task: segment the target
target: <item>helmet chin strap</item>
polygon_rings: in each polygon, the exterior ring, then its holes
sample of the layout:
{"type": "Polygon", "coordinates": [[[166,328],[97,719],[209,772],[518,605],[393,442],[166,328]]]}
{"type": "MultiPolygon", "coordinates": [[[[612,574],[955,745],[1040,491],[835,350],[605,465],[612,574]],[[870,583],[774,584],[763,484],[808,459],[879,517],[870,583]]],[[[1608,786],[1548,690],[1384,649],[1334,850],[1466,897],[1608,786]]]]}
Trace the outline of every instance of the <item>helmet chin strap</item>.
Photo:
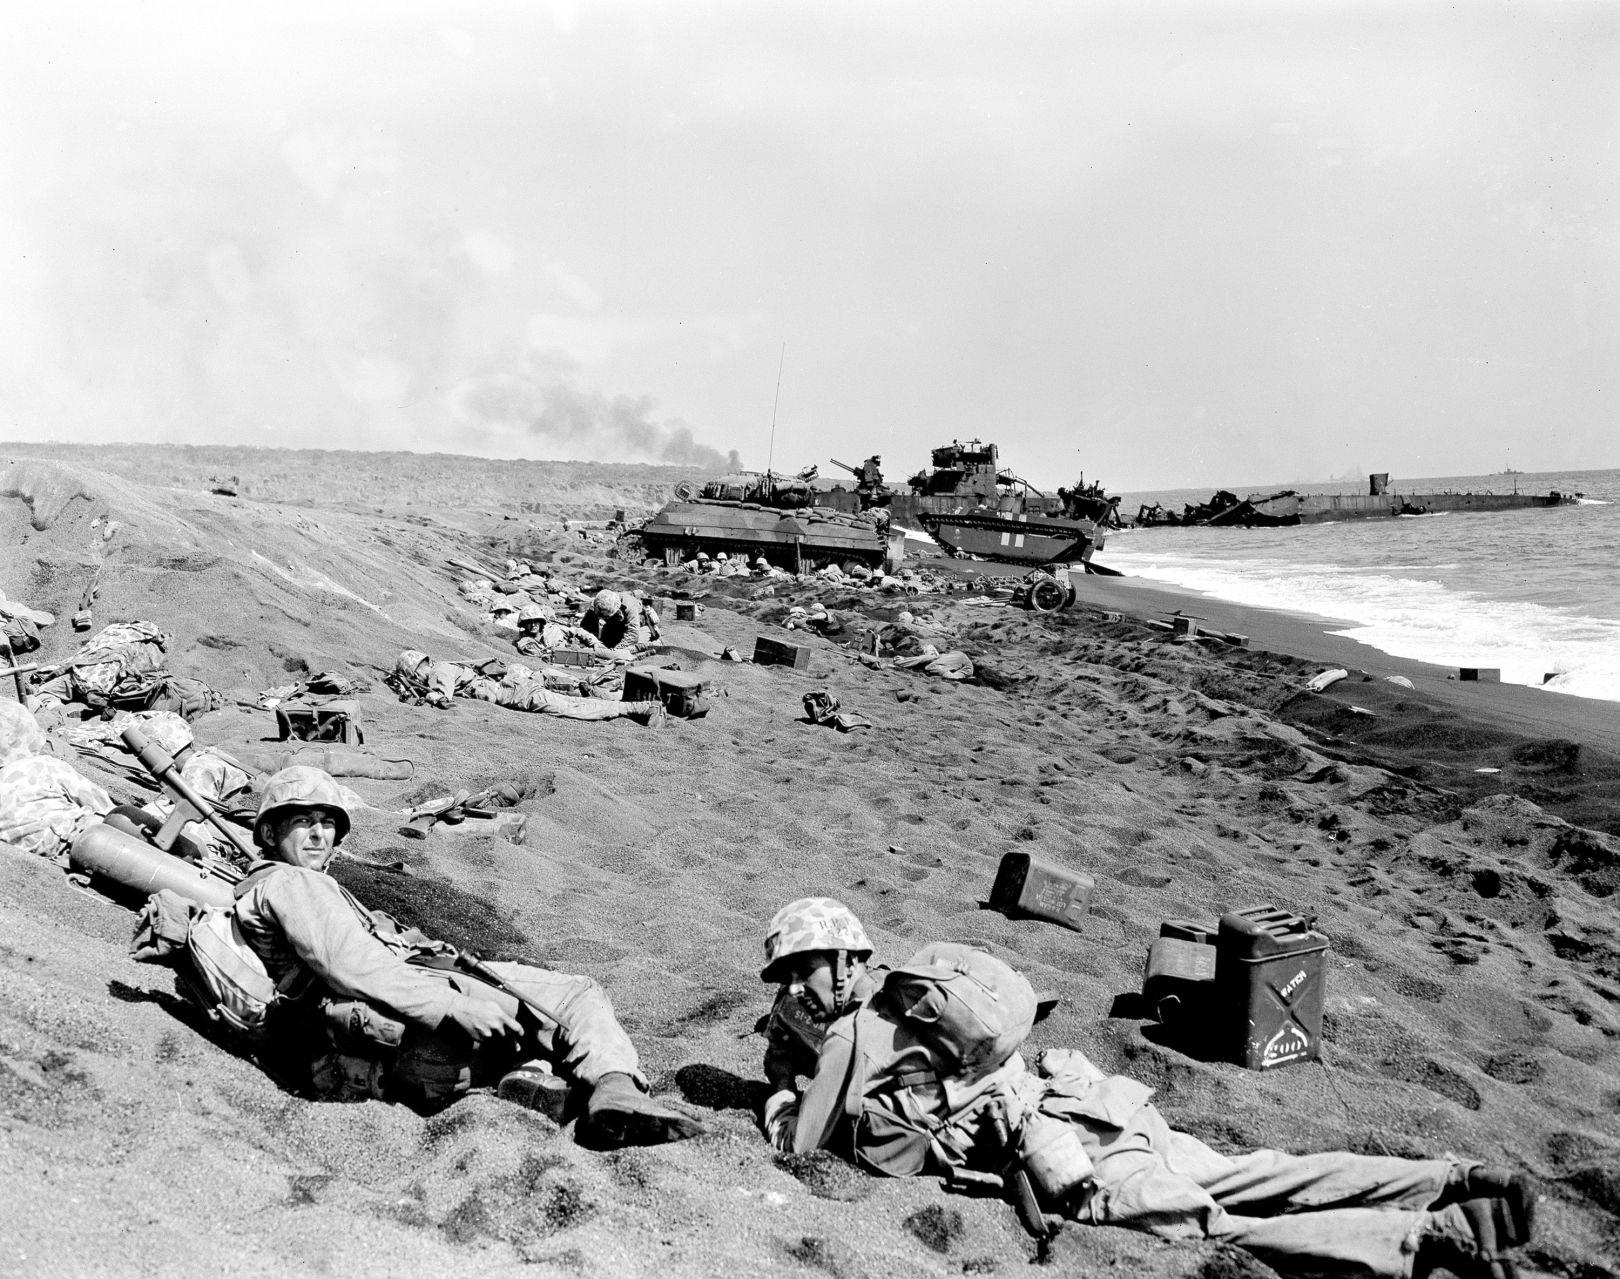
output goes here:
{"type": "Polygon", "coordinates": [[[852,984],[852,968],[848,951],[841,950],[834,953],[833,972],[833,990],[836,1012],[841,1013],[847,1005],[852,984]]]}

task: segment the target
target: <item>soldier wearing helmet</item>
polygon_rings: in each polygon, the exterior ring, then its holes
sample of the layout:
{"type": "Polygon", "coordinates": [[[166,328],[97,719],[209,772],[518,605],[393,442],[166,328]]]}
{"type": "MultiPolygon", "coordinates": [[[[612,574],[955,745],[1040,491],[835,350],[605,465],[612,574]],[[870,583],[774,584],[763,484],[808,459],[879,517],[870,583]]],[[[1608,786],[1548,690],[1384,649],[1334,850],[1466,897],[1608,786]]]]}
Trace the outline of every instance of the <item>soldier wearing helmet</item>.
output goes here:
{"type": "Polygon", "coordinates": [[[604,589],[597,592],[580,620],[580,627],[592,636],[594,640],[615,654],[633,655],[638,648],[653,641],[656,629],[656,620],[633,593],[604,589]]]}
{"type": "Polygon", "coordinates": [[[875,992],[877,984],[866,968],[873,949],[858,918],[846,905],[832,898],[818,897],[795,900],[778,911],[768,927],[761,979],[781,987],[767,1023],[766,1075],[777,1092],[795,1089],[797,1077],[812,1075],[825,1030],[831,1022],[875,992]]]}
{"type": "MultiPolygon", "coordinates": [[[[947,1024],[944,999],[906,997],[905,982],[861,996],[845,987],[852,973],[858,983],[871,948],[857,919],[832,898],[790,902],[768,926],[763,980],[784,982],[809,1011],[831,1017],[803,1093],[766,1063],[775,1090],[763,1109],[766,1135],[783,1152],[836,1151],[871,1171],[897,1176],[996,1173],[1008,1187],[1018,1184],[1026,1226],[1048,1236],[1056,1218],[1137,1229],[1171,1240],[1211,1239],[1244,1248],[1284,1273],[1361,1275],[1400,1279],[1442,1268],[1464,1279],[1514,1279],[1511,1253],[1531,1238],[1536,1192],[1525,1174],[1455,1158],[1412,1159],[1328,1151],[1299,1156],[1272,1149],[1225,1155],[1170,1127],[1150,1101],[1152,1088],[1123,1076],[1108,1076],[1075,1048],[1047,1049],[1030,1071],[1018,1051],[971,1066],[935,1031],[947,1024]]],[[[898,972],[908,980],[965,974],[966,947],[927,947],[898,972]]],[[[990,986],[991,1006],[1014,1007],[1019,1001],[1012,983],[990,986]]],[[[1011,982],[1021,983],[1033,1011],[1034,993],[1015,971],[999,965],[1011,982]]]]}
{"type": "Polygon", "coordinates": [[[569,1083],[590,1088],[579,1130],[601,1144],[651,1144],[697,1135],[701,1125],[647,1096],[635,1048],[619,1024],[606,994],[594,980],[516,963],[491,964],[510,990],[500,990],[454,968],[454,949],[369,910],[325,873],[350,827],[350,796],[319,769],[297,766],[277,772],[267,783],[254,821],[254,840],[264,855],[238,887],[235,924],[280,990],[309,988],[288,1013],[290,1033],[278,1036],[319,1095],[347,1100],[370,1096],[422,1105],[439,1104],[476,1086],[493,1085],[501,1095],[544,1110],[560,1123],[569,1083]],[[537,1010],[561,1010],[552,1018],[537,1010]]]}

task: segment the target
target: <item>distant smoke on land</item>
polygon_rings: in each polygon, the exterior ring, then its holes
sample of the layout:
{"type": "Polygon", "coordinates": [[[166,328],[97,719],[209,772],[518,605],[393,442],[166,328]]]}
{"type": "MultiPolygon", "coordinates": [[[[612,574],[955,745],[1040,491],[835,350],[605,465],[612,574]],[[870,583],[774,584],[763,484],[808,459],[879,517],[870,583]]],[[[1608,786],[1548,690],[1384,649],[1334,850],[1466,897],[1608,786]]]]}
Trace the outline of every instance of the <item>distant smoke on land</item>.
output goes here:
{"type": "Polygon", "coordinates": [[[451,394],[451,410],[464,425],[515,438],[516,443],[545,441],[553,453],[561,447],[583,458],[637,460],[733,471],[742,465],[736,449],[725,453],[696,440],[691,427],[678,419],[659,422],[651,416],[656,401],[647,396],[608,395],[560,384],[542,386],[518,376],[500,375],[466,381],[451,394]]]}

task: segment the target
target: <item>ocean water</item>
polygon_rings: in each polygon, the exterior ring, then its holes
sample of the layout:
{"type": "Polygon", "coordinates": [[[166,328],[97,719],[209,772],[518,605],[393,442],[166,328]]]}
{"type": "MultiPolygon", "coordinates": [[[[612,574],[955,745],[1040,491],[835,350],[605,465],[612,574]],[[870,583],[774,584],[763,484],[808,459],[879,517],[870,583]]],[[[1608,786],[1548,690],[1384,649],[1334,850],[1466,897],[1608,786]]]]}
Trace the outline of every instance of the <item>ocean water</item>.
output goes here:
{"type": "MultiPolygon", "coordinates": [[[[1341,623],[1331,629],[1389,654],[1444,665],[1500,668],[1503,680],[1591,698],[1620,701],[1620,470],[1403,479],[1392,487],[1407,491],[1537,492],[1583,492],[1581,505],[1488,514],[1454,513],[1270,529],[1138,529],[1110,533],[1096,561],[1134,577],[1169,583],[1234,602],[1325,616],[1341,623]]],[[[1133,516],[1140,504],[1158,501],[1171,510],[1209,499],[1212,488],[1125,495],[1120,510],[1133,516]]],[[[1293,488],[1301,492],[1366,492],[1365,482],[1226,487],[1242,496],[1293,488]]]]}

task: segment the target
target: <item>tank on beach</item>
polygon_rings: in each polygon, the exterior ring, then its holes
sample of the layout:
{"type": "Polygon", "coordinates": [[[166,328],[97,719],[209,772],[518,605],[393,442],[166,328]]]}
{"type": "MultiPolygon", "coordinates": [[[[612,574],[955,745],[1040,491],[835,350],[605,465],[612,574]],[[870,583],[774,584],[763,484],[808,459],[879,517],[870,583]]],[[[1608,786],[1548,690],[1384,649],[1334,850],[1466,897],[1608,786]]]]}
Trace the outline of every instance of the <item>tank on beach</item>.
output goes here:
{"type": "Polygon", "coordinates": [[[639,548],[674,564],[703,552],[763,556],[771,563],[798,573],[834,563],[893,567],[904,557],[904,531],[920,528],[953,555],[1021,565],[1085,563],[1102,543],[1104,526],[1119,526],[1118,497],[1109,497],[1100,484],[1081,481],[1050,496],[1000,465],[998,446],[975,439],[932,449],[932,467],[912,475],[904,492],[885,484],[877,455],[858,467],[831,460],[854,478],[854,485],[820,476],[813,465],[791,477],[769,472],[740,472],[701,485],[680,484],[673,500],[626,539],[639,539],[639,548]]]}
{"type": "Polygon", "coordinates": [[[687,482],[676,487],[674,498],[637,529],[620,540],[674,565],[702,553],[744,556],[751,562],[762,556],[772,565],[793,572],[811,571],[832,564],[878,568],[899,558],[891,549],[887,513],[880,509],[864,509],[859,497],[839,484],[828,484],[812,466],[792,477],[771,473],[743,472],[711,480],[699,488],[687,482]]]}

